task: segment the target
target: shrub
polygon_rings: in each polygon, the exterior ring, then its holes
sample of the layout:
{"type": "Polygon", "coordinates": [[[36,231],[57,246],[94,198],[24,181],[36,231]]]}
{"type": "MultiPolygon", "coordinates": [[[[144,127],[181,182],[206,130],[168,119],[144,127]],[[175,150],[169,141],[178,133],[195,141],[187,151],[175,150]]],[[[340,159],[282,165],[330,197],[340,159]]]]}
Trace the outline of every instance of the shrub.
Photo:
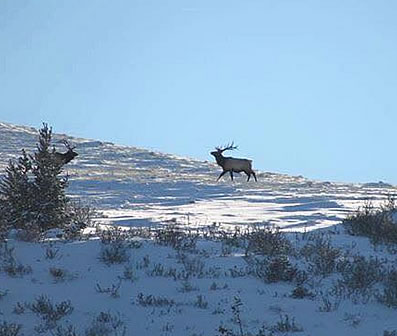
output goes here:
{"type": "Polygon", "coordinates": [[[307,297],[308,298],[312,298],[316,295],[302,285],[300,284],[298,284],[293,290],[289,297],[291,297],[295,299],[302,299],[307,297]]]}
{"type": "Polygon", "coordinates": [[[106,245],[101,247],[100,258],[100,260],[109,265],[110,264],[118,264],[123,263],[128,261],[130,257],[129,254],[128,250],[126,246],[123,242],[112,242],[112,243],[106,246],[106,245]]]}
{"type": "Polygon", "coordinates": [[[383,288],[382,293],[378,296],[378,300],[382,303],[391,308],[397,308],[397,270],[393,269],[392,270],[388,272],[385,283],[385,287],[383,288]]]}
{"type": "Polygon", "coordinates": [[[0,253],[1,269],[11,277],[21,277],[26,274],[32,273],[32,269],[30,266],[26,266],[20,263],[16,258],[14,254],[14,247],[8,247],[8,245],[5,241],[4,243],[0,244],[0,253]]]}
{"type": "Polygon", "coordinates": [[[196,234],[190,233],[177,227],[174,223],[173,225],[168,225],[161,229],[156,230],[154,234],[154,238],[156,242],[161,245],[170,246],[175,249],[182,250],[191,250],[195,248],[199,236],[196,234]]]}
{"type": "Polygon", "coordinates": [[[285,316],[280,316],[280,321],[277,322],[274,326],[269,329],[274,332],[286,333],[295,332],[299,332],[303,331],[303,328],[296,324],[295,319],[296,318],[291,318],[287,315],[283,315],[285,316]]]}
{"type": "Polygon", "coordinates": [[[100,312],[97,317],[93,320],[92,325],[88,328],[87,328],[85,332],[85,336],[125,336],[127,330],[124,322],[122,321],[120,316],[109,312],[100,312]]]}
{"type": "Polygon", "coordinates": [[[64,317],[72,313],[73,307],[69,300],[60,302],[60,303],[54,305],[48,297],[44,295],[40,295],[33,303],[27,305],[28,308],[43,320],[45,326],[40,326],[39,330],[45,331],[46,330],[55,328],[58,321],[64,317]]]}
{"type": "Polygon", "coordinates": [[[173,299],[169,299],[161,296],[157,297],[153,295],[144,295],[143,293],[139,293],[137,296],[136,301],[137,304],[144,307],[152,306],[159,307],[167,306],[171,306],[175,305],[175,301],[173,299]]]}
{"type": "Polygon", "coordinates": [[[281,255],[285,255],[289,253],[292,249],[290,241],[280,232],[278,228],[274,229],[270,228],[266,228],[262,229],[256,229],[246,235],[247,242],[246,251],[246,255],[251,254],[256,254],[272,256],[281,255]]]}
{"type": "Polygon", "coordinates": [[[377,209],[376,209],[371,202],[366,202],[363,207],[358,208],[356,212],[346,218],[343,222],[343,224],[349,234],[360,236],[365,236],[369,238],[373,244],[384,243],[397,243],[397,225],[393,220],[393,214],[396,210],[394,198],[389,197],[387,201],[377,209]]]}
{"type": "Polygon", "coordinates": [[[312,272],[317,275],[327,276],[335,271],[339,257],[342,255],[341,250],[332,246],[330,239],[322,235],[315,237],[312,241],[308,243],[301,249],[300,253],[310,262],[309,267],[312,272]]]}
{"type": "Polygon", "coordinates": [[[22,327],[22,325],[13,323],[10,323],[6,321],[4,321],[0,323],[0,336],[18,336],[20,331],[22,327]]]}
{"type": "Polygon", "coordinates": [[[61,326],[57,326],[53,332],[52,335],[55,336],[78,336],[78,334],[76,331],[75,327],[71,325],[66,326],[68,327],[61,326]]]}
{"type": "Polygon", "coordinates": [[[340,285],[347,290],[347,295],[357,295],[366,296],[368,300],[371,295],[371,291],[370,291],[375,284],[383,280],[386,272],[382,262],[376,258],[371,257],[367,259],[363,256],[354,256],[352,261],[347,262],[341,272],[342,278],[339,282],[340,285]]]}
{"type": "Polygon", "coordinates": [[[293,281],[299,273],[297,268],[291,264],[287,256],[283,255],[280,255],[272,257],[266,257],[262,259],[258,258],[245,258],[248,263],[250,273],[267,283],[271,283],[281,281],[293,281]]]}
{"type": "Polygon", "coordinates": [[[120,297],[119,290],[121,286],[121,279],[116,283],[118,284],[112,284],[112,286],[110,287],[103,288],[97,283],[96,287],[96,291],[99,293],[104,293],[108,294],[112,297],[114,298],[118,298],[120,297]]]}

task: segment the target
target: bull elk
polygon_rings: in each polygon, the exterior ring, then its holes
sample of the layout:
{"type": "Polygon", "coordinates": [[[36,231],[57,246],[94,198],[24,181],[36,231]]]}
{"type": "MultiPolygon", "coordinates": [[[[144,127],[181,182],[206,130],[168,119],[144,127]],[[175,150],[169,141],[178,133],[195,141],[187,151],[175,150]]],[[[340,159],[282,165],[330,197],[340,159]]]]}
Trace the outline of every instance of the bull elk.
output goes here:
{"type": "Polygon", "coordinates": [[[64,153],[56,152],[54,154],[57,161],[62,165],[69,163],[72,160],[79,154],[74,151],[74,150],[76,146],[73,146],[73,148],[65,138],[62,142],[68,150],[64,153]]]}
{"type": "Polygon", "coordinates": [[[256,175],[252,168],[252,160],[229,157],[225,157],[221,154],[225,151],[229,150],[233,150],[238,147],[234,145],[233,141],[232,144],[222,148],[220,147],[215,147],[216,151],[212,151],[210,154],[214,156],[218,165],[222,167],[223,171],[219,176],[217,182],[225,173],[229,172],[230,174],[231,180],[233,180],[233,172],[239,173],[244,172],[248,176],[247,181],[248,183],[252,174],[256,182],[257,180],[256,175]]]}

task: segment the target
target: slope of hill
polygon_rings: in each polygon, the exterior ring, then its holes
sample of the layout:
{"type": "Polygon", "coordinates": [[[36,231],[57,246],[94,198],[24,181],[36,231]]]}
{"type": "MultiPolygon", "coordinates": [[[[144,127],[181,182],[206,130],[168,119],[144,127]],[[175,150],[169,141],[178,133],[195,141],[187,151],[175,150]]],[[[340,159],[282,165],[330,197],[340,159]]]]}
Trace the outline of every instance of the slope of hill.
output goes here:
{"type": "MultiPolygon", "coordinates": [[[[395,312],[397,305],[396,262],[395,245],[373,244],[366,238],[347,235],[340,223],[347,213],[368,199],[379,202],[397,189],[384,183],[360,185],[313,181],[304,178],[264,172],[257,173],[259,182],[245,183],[245,177],[237,178],[235,182],[225,179],[216,184],[219,168],[214,164],[100,141],[67,137],[75,146],[80,155],[64,168],[70,177],[69,193],[71,197],[79,196],[92,204],[104,214],[99,223],[135,228],[123,231],[114,230],[73,241],[51,238],[35,243],[21,242],[10,236],[6,243],[0,243],[0,336],[43,335],[54,336],[119,336],[123,335],[200,336],[276,336],[280,335],[343,336],[397,335],[395,312]],[[250,235],[239,235],[235,228],[252,230],[254,224],[274,224],[287,232],[256,231],[250,235]],[[205,235],[179,231],[169,224],[177,223],[187,228],[200,228],[205,235]]],[[[29,152],[34,150],[37,132],[31,128],[0,123],[0,169],[5,168],[8,160],[18,156],[23,147],[29,152]]],[[[55,135],[55,144],[62,151],[61,141],[66,135],[55,135]]]]}
{"type": "MultiPolygon", "coordinates": [[[[285,229],[298,230],[324,227],[338,223],[346,214],[367,199],[378,201],[396,192],[396,188],[386,184],[378,183],[359,185],[313,181],[309,180],[304,177],[262,172],[258,173],[258,183],[250,182],[246,184],[244,175],[232,182],[226,177],[216,184],[219,168],[214,164],[133,147],[120,146],[107,142],[68,137],[64,135],[55,134],[54,142],[59,150],[63,150],[60,140],[67,138],[76,146],[79,156],[65,168],[70,177],[69,194],[82,196],[106,215],[105,223],[116,223],[120,225],[151,225],[173,220],[197,226],[206,226],[215,223],[222,225],[275,224],[285,229]]],[[[37,131],[31,128],[0,123],[0,167],[4,168],[10,158],[18,156],[22,147],[33,152],[37,139],[37,131]]]]}

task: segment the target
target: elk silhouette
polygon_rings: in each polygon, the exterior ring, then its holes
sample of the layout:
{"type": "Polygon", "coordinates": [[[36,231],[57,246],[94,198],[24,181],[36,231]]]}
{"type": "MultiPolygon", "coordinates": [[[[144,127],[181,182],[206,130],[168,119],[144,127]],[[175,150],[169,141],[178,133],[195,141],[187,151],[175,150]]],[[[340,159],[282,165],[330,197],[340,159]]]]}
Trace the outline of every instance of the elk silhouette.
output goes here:
{"type": "Polygon", "coordinates": [[[237,145],[235,147],[233,141],[232,144],[226,146],[222,148],[220,147],[215,147],[216,150],[209,153],[214,156],[216,161],[218,165],[222,167],[223,171],[216,180],[218,181],[225,173],[229,172],[230,174],[231,180],[233,180],[233,172],[239,173],[244,172],[248,176],[247,181],[248,183],[252,174],[256,182],[257,180],[256,175],[252,168],[252,160],[229,157],[224,157],[222,154],[224,151],[237,149],[237,145]]]}
{"type": "Polygon", "coordinates": [[[73,146],[73,148],[65,138],[62,142],[68,150],[64,153],[56,152],[54,153],[55,157],[55,158],[59,164],[63,165],[68,163],[75,158],[79,154],[74,151],[74,150],[76,146],[73,146]]]}

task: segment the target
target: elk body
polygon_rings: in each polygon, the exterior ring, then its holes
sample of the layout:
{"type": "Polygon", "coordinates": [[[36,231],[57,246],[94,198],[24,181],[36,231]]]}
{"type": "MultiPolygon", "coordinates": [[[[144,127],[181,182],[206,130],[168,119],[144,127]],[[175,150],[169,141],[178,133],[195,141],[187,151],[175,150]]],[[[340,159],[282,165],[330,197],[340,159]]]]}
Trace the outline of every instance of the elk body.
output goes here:
{"type": "Polygon", "coordinates": [[[216,147],[216,151],[212,151],[211,153],[215,158],[218,165],[222,167],[223,171],[219,176],[217,182],[225,173],[229,172],[230,174],[231,180],[233,180],[233,172],[239,173],[244,172],[248,176],[247,181],[248,183],[252,174],[256,182],[257,180],[256,175],[252,168],[252,160],[229,157],[224,157],[222,153],[227,150],[233,150],[237,148],[237,146],[234,146],[232,142],[232,144],[225,147],[224,148],[216,147]]]}
{"type": "Polygon", "coordinates": [[[75,158],[79,154],[74,151],[75,147],[75,146],[72,147],[67,140],[62,140],[63,143],[68,150],[64,153],[56,152],[54,154],[56,159],[59,163],[59,164],[63,165],[68,163],[75,158]]]}

